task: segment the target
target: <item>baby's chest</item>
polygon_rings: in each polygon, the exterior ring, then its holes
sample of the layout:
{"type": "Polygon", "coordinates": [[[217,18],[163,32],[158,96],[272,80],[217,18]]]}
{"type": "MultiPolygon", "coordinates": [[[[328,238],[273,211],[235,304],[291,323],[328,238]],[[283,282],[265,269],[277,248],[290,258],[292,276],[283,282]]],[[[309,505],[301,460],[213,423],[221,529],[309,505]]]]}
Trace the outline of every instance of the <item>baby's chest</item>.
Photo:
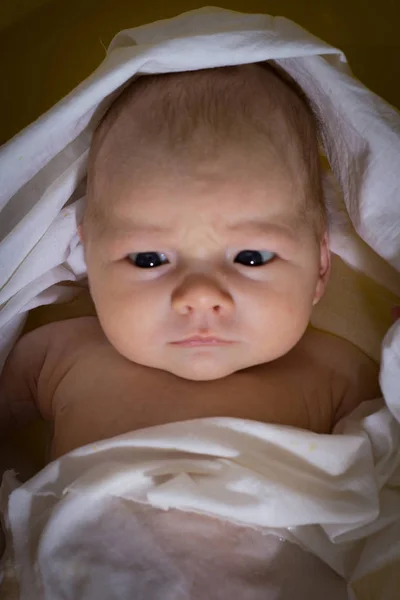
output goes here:
{"type": "Polygon", "coordinates": [[[293,426],[325,433],[329,432],[331,415],[325,409],[332,404],[326,384],[316,385],[316,379],[308,382],[305,374],[258,369],[235,373],[223,379],[207,382],[198,382],[180,379],[171,374],[131,363],[112,352],[108,353],[103,350],[76,362],[57,387],[53,399],[54,434],[52,448],[53,459],[77,447],[139,429],[150,427],[170,422],[209,417],[232,417],[293,426]]]}
{"type": "Polygon", "coordinates": [[[52,459],[76,448],[97,441],[156,424],[157,418],[163,405],[163,391],[155,376],[152,381],[138,374],[129,373],[114,361],[110,362],[94,354],[90,358],[76,362],[64,377],[57,387],[52,398],[52,408],[53,424],[52,459]]]}

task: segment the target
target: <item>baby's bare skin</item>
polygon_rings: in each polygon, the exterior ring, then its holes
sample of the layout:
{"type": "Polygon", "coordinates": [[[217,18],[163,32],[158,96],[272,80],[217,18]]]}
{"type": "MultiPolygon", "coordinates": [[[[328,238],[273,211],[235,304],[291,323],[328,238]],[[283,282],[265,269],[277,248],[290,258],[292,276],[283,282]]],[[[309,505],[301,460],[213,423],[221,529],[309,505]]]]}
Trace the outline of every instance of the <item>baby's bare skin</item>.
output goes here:
{"type": "Polygon", "coordinates": [[[40,329],[50,331],[48,351],[36,387],[36,405],[43,417],[55,423],[50,458],[54,459],[83,445],[139,429],[176,421],[208,417],[225,416],[293,426],[321,433],[330,433],[335,423],[363,401],[379,396],[378,367],[353,345],[335,336],[309,329],[296,347],[285,356],[273,362],[238,371],[227,377],[211,381],[193,381],[181,378],[167,372],[142,366],[131,362],[120,355],[107,340],[96,317],[84,317],[50,324],[40,329]]]}

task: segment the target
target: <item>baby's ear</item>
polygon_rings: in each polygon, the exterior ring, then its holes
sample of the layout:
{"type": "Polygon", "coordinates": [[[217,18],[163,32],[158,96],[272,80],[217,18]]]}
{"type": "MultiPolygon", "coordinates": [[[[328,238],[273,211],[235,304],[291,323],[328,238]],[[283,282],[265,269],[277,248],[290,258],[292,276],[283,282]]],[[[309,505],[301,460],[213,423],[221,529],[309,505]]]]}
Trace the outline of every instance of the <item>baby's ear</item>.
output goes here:
{"type": "Polygon", "coordinates": [[[314,297],[313,302],[314,307],[320,300],[324,294],[328,283],[331,269],[331,255],[329,245],[329,238],[327,230],[323,236],[320,243],[320,263],[319,274],[314,297]]]}

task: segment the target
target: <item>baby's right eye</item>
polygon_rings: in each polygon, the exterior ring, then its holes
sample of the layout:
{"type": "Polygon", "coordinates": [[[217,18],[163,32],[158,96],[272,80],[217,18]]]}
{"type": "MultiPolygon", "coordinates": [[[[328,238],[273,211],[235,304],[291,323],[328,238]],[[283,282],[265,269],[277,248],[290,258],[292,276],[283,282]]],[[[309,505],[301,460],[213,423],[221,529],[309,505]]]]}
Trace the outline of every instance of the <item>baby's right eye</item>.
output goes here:
{"type": "Polygon", "coordinates": [[[262,266],[268,263],[273,261],[277,254],[269,251],[248,250],[244,250],[239,252],[235,258],[234,262],[241,264],[245,266],[253,267],[257,267],[262,266]]]}
{"type": "Polygon", "coordinates": [[[140,253],[134,253],[129,255],[130,260],[133,262],[136,267],[144,269],[149,269],[158,267],[165,264],[168,264],[169,262],[165,255],[165,254],[157,252],[142,252],[140,253]]]}

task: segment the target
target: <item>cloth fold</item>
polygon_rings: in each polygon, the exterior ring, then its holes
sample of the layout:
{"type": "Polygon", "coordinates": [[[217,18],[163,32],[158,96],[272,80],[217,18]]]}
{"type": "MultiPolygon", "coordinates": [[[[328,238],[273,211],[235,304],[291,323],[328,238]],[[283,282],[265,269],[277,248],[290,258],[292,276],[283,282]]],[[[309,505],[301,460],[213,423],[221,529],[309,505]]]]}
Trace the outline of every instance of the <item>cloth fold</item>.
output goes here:
{"type": "MultiPolygon", "coordinates": [[[[75,598],[62,577],[62,569],[75,560],[75,552],[83,553],[80,568],[85,572],[102,572],[97,576],[107,589],[107,580],[125,565],[124,550],[129,538],[135,537],[136,554],[140,555],[139,548],[146,547],[149,561],[156,562],[161,542],[157,515],[178,513],[171,526],[163,552],[168,561],[175,555],[177,535],[182,542],[179,547],[182,554],[187,539],[191,539],[195,549],[205,535],[210,542],[221,543],[225,535],[216,533],[220,527],[239,527],[252,533],[246,556],[255,543],[260,544],[258,559],[271,547],[266,536],[271,535],[296,545],[319,560],[349,585],[350,599],[352,583],[395,559],[400,560],[400,425],[380,400],[365,403],[337,425],[332,435],[320,435],[294,428],[231,418],[208,418],[168,424],[141,430],[80,448],[51,463],[31,480],[4,495],[2,508],[12,535],[15,563],[21,587],[21,600],[57,599],[54,589],[63,581],[64,598],[75,598]],[[195,537],[192,527],[200,515],[203,519],[195,537]],[[150,539],[142,529],[144,518],[151,529],[150,539]],[[111,541],[115,558],[105,559],[111,541]],[[104,553],[100,551],[99,531],[103,532],[104,553]]],[[[210,550],[199,548],[186,564],[188,581],[197,573],[196,563],[203,560],[210,550]]],[[[176,582],[174,557],[167,578],[173,587],[176,582]]],[[[213,577],[219,577],[213,569],[207,575],[208,584],[212,589],[213,577]]],[[[193,596],[187,592],[176,596],[193,600],[193,596]]],[[[99,596],[88,594],[78,597],[93,600],[99,596]]],[[[236,550],[226,559],[237,560],[236,550]]],[[[249,558],[250,573],[256,566],[249,558]]],[[[134,588],[125,588],[127,598],[134,588]]],[[[3,486],[11,484],[9,474],[3,486]]],[[[200,599],[208,597],[204,588],[200,599]]]]}

